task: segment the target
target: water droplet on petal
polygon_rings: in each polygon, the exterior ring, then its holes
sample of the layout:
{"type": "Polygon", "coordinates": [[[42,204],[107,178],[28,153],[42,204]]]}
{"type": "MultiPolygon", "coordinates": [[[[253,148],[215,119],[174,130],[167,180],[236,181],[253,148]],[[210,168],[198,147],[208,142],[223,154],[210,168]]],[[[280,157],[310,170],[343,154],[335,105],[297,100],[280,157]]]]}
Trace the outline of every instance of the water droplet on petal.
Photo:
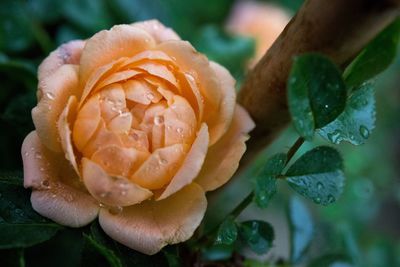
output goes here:
{"type": "Polygon", "coordinates": [[[366,126],[362,125],[361,125],[359,129],[359,131],[362,137],[366,139],[368,138],[370,133],[366,126]]]}
{"type": "Polygon", "coordinates": [[[179,127],[175,130],[180,134],[182,134],[183,133],[183,129],[179,127]]]}
{"type": "Polygon", "coordinates": [[[44,188],[49,189],[50,188],[50,184],[49,180],[46,179],[42,181],[41,184],[44,188]]]}
{"type": "Polygon", "coordinates": [[[29,152],[25,152],[24,155],[25,157],[29,156],[29,152]]]}
{"type": "Polygon", "coordinates": [[[109,212],[114,215],[118,215],[119,214],[123,211],[123,207],[119,206],[114,206],[116,207],[110,207],[109,212]]]}
{"type": "Polygon", "coordinates": [[[56,198],[56,194],[54,194],[53,193],[52,198],[56,198]]]}
{"type": "Polygon", "coordinates": [[[152,101],[154,98],[155,97],[153,93],[149,92],[151,93],[147,93],[146,96],[148,100],[152,101]]]}
{"type": "Polygon", "coordinates": [[[154,124],[156,125],[160,125],[164,123],[164,118],[161,116],[155,116],[154,119],[154,124]]]}
{"type": "Polygon", "coordinates": [[[100,202],[99,205],[100,208],[105,208],[106,206],[106,205],[100,202]]]}
{"type": "Polygon", "coordinates": [[[162,158],[161,158],[159,162],[161,162],[159,163],[164,165],[168,163],[168,161],[166,159],[162,158]]]}
{"type": "Polygon", "coordinates": [[[53,98],[55,98],[53,93],[47,92],[45,94],[48,99],[53,100],[55,99],[53,98]]]}
{"type": "Polygon", "coordinates": [[[103,198],[107,197],[110,193],[108,192],[102,192],[100,195],[101,198],[103,198]]]}

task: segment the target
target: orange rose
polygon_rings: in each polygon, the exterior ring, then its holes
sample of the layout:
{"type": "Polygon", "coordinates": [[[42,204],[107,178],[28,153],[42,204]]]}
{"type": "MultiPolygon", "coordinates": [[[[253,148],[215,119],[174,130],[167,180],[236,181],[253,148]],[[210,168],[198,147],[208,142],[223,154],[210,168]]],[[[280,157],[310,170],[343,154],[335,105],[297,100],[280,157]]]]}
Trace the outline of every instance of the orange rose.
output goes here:
{"type": "Polygon", "coordinates": [[[181,41],[175,32],[156,21],[149,21],[130,25],[118,25],[109,30],[99,32],[86,41],[73,41],[63,45],[49,55],[39,67],[38,105],[31,112],[36,129],[27,136],[22,146],[24,169],[24,186],[32,188],[31,202],[34,209],[40,214],[66,226],[79,227],[88,224],[98,216],[100,225],[109,236],[127,246],[147,254],[154,254],[164,246],[188,240],[201,221],[206,209],[205,192],[216,189],[228,181],[238,167],[239,160],[244,153],[248,132],[255,126],[245,110],[235,103],[234,80],[225,68],[208,60],[187,42],[181,41]]]}
{"type": "Polygon", "coordinates": [[[258,2],[251,2],[238,2],[233,9],[226,25],[227,30],[235,34],[241,35],[254,38],[256,43],[256,49],[254,58],[251,60],[250,65],[254,66],[257,62],[265,53],[273,43],[283,30],[291,18],[286,11],[276,6],[269,4],[258,2]]]}

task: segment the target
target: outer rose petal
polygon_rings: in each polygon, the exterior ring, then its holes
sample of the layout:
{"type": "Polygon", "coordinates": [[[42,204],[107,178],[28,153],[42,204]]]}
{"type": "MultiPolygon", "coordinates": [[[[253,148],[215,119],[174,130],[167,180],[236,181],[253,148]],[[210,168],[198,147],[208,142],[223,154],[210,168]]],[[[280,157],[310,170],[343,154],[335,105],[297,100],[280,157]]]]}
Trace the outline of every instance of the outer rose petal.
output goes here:
{"type": "Polygon", "coordinates": [[[92,73],[100,67],[123,57],[131,57],[147,49],[152,48],[155,44],[155,42],[151,35],[139,28],[128,25],[117,25],[108,30],[104,30],[97,33],[87,41],[82,53],[80,64],[80,78],[83,86],[86,83],[92,73]]]}
{"type": "MultiPolygon", "coordinates": [[[[210,136],[214,136],[214,142],[216,142],[228,129],[231,122],[235,107],[236,99],[235,84],[235,80],[227,70],[222,66],[212,61],[210,63],[211,68],[213,69],[217,76],[219,81],[222,95],[218,113],[215,116],[213,121],[209,124],[213,126],[209,128],[210,136]]],[[[212,145],[213,143],[209,144],[212,145]]]]}
{"type": "Polygon", "coordinates": [[[203,189],[193,182],[177,193],[166,199],[161,201],[147,201],[140,204],[125,208],[119,215],[113,215],[105,210],[101,210],[99,217],[100,225],[107,234],[117,241],[131,248],[150,255],[157,253],[163,247],[168,244],[173,244],[185,241],[191,237],[203,218],[207,204],[203,189]]]}
{"type": "Polygon", "coordinates": [[[85,185],[89,191],[96,199],[105,204],[112,206],[127,206],[139,203],[151,197],[152,196],[152,192],[137,185],[122,177],[111,177],[97,164],[86,158],[82,158],[82,174],[85,185]]]}
{"type": "Polygon", "coordinates": [[[86,42],[79,40],[75,40],[64,44],[59,47],[48,56],[40,65],[38,69],[38,75],[39,85],[42,81],[42,80],[51,75],[58,69],[62,66],[66,64],[78,64],[80,60],[81,53],[86,42]]]}
{"type": "Polygon", "coordinates": [[[157,200],[161,200],[166,198],[175,193],[188,184],[190,184],[200,171],[207,153],[209,138],[207,125],[203,123],[201,128],[198,133],[197,137],[194,142],[191,148],[182,164],[181,168],[177,172],[169,184],[161,195],[157,200]]]}
{"type": "Polygon", "coordinates": [[[79,171],[72,142],[72,133],[71,129],[70,124],[75,118],[78,104],[77,100],[75,96],[71,96],[68,100],[67,104],[65,108],[61,114],[58,121],[57,126],[59,133],[60,138],[62,147],[65,154],[66,159],[70,162],[76,173],[79,177],[79,171]]]}
{"type": "Polygon", "coordinates": [[[56,152],[62,151],[56,124],[57,124],[58,118],[63,110],[68,99],[72,95],[78,95],[78,67],[73,65],[63,65],[51,75],[42,80],[39,89],[41,96],[38,104],[32,111],[32,117],[37,133],[45,146],[56,152]]]}
{"type": "Polygon", "coordinates": [[[253,129],[255,125],[245,110],[237,104],[231,125],[227,132],[217,143],[210,147],[201,171],[195,182],[199,184],[206,191],[210,191],[219,187],[228,181],[232,176],[238,167],[239,165],[239,161],[246,149],[245,141],[249,138],[247,134],[249,132],[253,129]]]}
{"type": "Polygon", "coordinates": [[[158,43],[169,40],[180,40],[180,37],[171,29],[166,27],[157,20],[148,20],[148,21],[133,23],[132,26],[138,27],[144,30],[150,34],[154,39],[157,43],[158,43]]]}
{"type": "Polygon", "coordinates": [[[33,187],[31,198],[32,205],[35,211],[44,216],[51,219],[60,224],[73,227],[80,227],[89,223],[97,217],[99,208],[98,203],[83,189],[79,187],[79,181],[74,171],[69,164],[63,157],[63,154],[57,154],[49,150],[41,144],[41,141],[34,130],[25,139],[22,146],[22,152],[24,171],[24,187],[33,187]]]}

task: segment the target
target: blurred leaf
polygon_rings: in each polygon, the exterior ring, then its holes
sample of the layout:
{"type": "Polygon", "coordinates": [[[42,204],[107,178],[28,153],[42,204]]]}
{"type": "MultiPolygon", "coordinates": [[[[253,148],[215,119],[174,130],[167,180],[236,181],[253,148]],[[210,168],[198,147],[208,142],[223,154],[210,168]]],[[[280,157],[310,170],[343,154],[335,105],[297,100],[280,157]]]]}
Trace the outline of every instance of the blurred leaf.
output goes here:
{"type": "Polygon", "coordinates": [[[162,251],[164,255],[168,262],[168,267],[179,267],[183,266],[182,263],[182,261],[179,254],[179,250],[178,246],[168,246],[164,248],[163,249],[162,251]]]}
{"type": "Polygon", "coordinates": [[[55,235],[57,231],[61,229],[61,226],[48,221],[39,215],[32,209],[29,197],[29,192],[20,186],[22,178],[13,176],[9,174],[4,174],[0,176],[0,249],[19,248],[27,247],[46,241],[55,235]]]}
{"type": "Polygon", "coordinates": [[[277,154],[271,157],[256,175],[254,182],[254,202],[261,208],[266,208],[272,197],[276,194],[277,190],[276,180],[276,176],[281,174],[286,164],[287,155],[282,153],[281,154],[277,154]]]}
{"type": "Polygon", "coordinates": [[[148,267],[153,266],[167,266],[167,262],[162,252],[152,256],[148,256],[126,247],[109,238],[101,229],[97,221],[90,226],[90,235],[87,235],[86,240],[90,237],[90,243],[86,243],[84,247],[82,261],[82,266],[93,266],[97,265],[102,266],[121,266],[125,267],[132,266],[144,266],[148,267]],[[103,265],[107,261],[108,265],[103,265]]]}
{"type": "MultiPolygon", "coordinates": [[[[69,19],[71,23],[80,28],[88,32],[89,36],[103,29],[107,29],[111,27],[115,23],[113,23],[108,11],[107,4],[105,0],[71,0],[69,1],[65,1],[62,3],[63,7],[62,9],[63,15],[69,19]]],[[[137,7],[132,6],[133,9],[137,7]]]]}
{"type": "Polygon", "coordinates": [[[309,140],[313,137],[315,128],[321,128],[332,121],[344,110],[346,102],[346,88],[341,76],[341,74],[337,67],[327,58],[318,54],[305,54],[295,58],[293,64],[288,81],[288,103],[294,126],[301,136],[309,140]]]}
{"type": "Polygon", "coordinates": [[[8,249],[6,250],[0,250],[0,266],[9,267],[25,267],[24,249],[8,249]]]}
{"type": "Polygon", "coordinates": [[[18,0],[14,1],[4,1],[0,2],[0,51],[19,52],[29,47],[32,43],[34,38],[31,29],[30,20],[28,14],[24,5],[23,6],[23,1],[18,0]]]}
{"type": "Polygon", "coordinates": [[[393,61],[396,55],[400,36],[400,18],[398,18],[378,35],[377,37],[368,44],[345,70],[344,75],[346,83],[350,86],[360,86],[363,82],[372,78],[387,68],[393,61]]]}
{"type": "Polygon", "coordinates": [[[313,235],[313,223],[311,215],[306,205],[302,201],[301,199],[294,195],[289,201],[288,212],[288,218],[290,230],[291,259],[292,263],[298,263],[308,248],[311,242],[313,235]]]}
{"type": "Polygon", "coordinates": [[[241,237],[250,248],[253,251],[258,254],[265,254],[272,247],[272,243],[274,239],[274,231],[272,227],[269,223],[263,221],[257,220],[250,220],[252,221],[247,221],[240,224],[239,232],[241,237]]]}
{"type": "Polygon", "coordinates": [[[364,144],[370,135],[375,126],[375,106],[374,89],[372,83],[365,83],[351,93],[346,107],[343,113],[335,120],[317,131],[321,136],[333,143],[338,144],[342,141],[346,141],[356,145],[364,144]]]}
{"type": "Polygon", "coordinates": [[[244,37],[229,35],[224,32],[220,29],[213,25],[209,25],[202,28],[194,40],[194,45],[197,50],[207,55],[208,58],[217,62],[226,68],[237,78],[243,75],[247,66],[248,60],[254,55],[255,43],[253,39],[244,37]]]}
{"type": "Polygon", "coordinates": [[[58,30],[56,34],[56,43],[58,46],[62,44],[72,40],[84,39],[88,36],[87,35],[78,30],[74,27],[67,24],[65,24],[58,27],[58,30]]]}
{"type": "Polygon", "coordinates": [[[225,260],[229,259],[232,255],[234,250],[234,246],[230,245],[218,244],[214,245],[211,245],[213,246],[205,248],[202,251],[202,259],[208,261],[216,261],[225,260]]]}
{"type": "Polygon", "coordinates": [[[224,221],[223,221],[219,227],[216,238],[215,243],[216,244],[222,244],[229,245],[233,244],[236,240],[237,239],[238,231],[235,221],[233,217],[229,217],[224,221]]]}
{"type": "Polygon", "coordinates": [[[340,254],[328,254],[313,260],[308,266],[309,267],[352,267],[355,265],[353,265],[348,257],[344,255],[340,254]]]}
{"type": "Polygon", "coordinates": [[[320,146],[309,151],[304,154],[290,167],[285,175],[288,177],[286,180],[292,188],[300,194],[311,199],[318,204],[327,205],[336,201],[343,191],[344,179],[344,175],[342,171],[343,167],[343,162],[340,154],[333,148],[325,146],[320,146]]]}
{"type": "MultiPolygon", "coordinates": [[[[123,266],[120,259],[119,259],[113,251],[104,246],[96,240],[92,236],[84,234],[85,241],[84,248],[85,253],[84,254],[83,261],[84,265],[89,266],[97,266],[99,265],[99,255],[102,259],[104,258],[108,264],[108,265],[105,266],[117,267],[121,267],[123,266]]],[[[100,261],[100,262],[104,262],[105,261],[100,261]]]]}
{"type": "Polygon", "coordinates": [[[62,1],[60,0],[29,0],[28,2],[27,0],[27,5],[32,15],[37,19],[42,22],[44,22],[48,23],[53,22],[60,18],[61,14],[62,1]]]}

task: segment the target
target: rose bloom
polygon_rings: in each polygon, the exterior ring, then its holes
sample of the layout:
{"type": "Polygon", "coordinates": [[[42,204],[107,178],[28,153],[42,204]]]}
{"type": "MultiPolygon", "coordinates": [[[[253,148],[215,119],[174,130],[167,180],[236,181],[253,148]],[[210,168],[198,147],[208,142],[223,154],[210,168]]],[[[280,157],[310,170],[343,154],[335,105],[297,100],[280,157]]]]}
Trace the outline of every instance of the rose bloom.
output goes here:
{"type": "Polygon", "coordinates": [[[24,186],[32,188],[31,202],[34,209],[42,215],[66,226],[80,227],[88,224],[98,216],[101,227],[110,237],[129,247],[147,254],[154,254],[166,245],[184,241],[191,237],[203,218],[207,204],[205,192],[216,189],[228,181],[234,173],[245,150],[245,141],[249,138],[248,132],[255,126],[246,111],[235,103],[234,80],[226,69],[197,52],[188,42],[180,40],[175,32],[156,21],[148,21],[129,25],[118,25],[109,30],[102,31],[85,41],[72,41],[61,46],[47,57],[40,66],[38,72],[39,83],[37,92],[38,104],[31,112],[36,129],[25,138],[22,148],[24,171],[24,186]]]}
{"type": "Polygon", "coordinates": [[[263,56],[280,34],[288,23],[290,19],[289,14],[284,10],[274,5],[260,2],[247,1],[245,2],[238,2],[233,8],[226,25],[228,31],[235,34],[254,38],[256,43],[256,49],[254,57],[250,62],[250,66],[254,66],[257,62],[263,56]]]}

